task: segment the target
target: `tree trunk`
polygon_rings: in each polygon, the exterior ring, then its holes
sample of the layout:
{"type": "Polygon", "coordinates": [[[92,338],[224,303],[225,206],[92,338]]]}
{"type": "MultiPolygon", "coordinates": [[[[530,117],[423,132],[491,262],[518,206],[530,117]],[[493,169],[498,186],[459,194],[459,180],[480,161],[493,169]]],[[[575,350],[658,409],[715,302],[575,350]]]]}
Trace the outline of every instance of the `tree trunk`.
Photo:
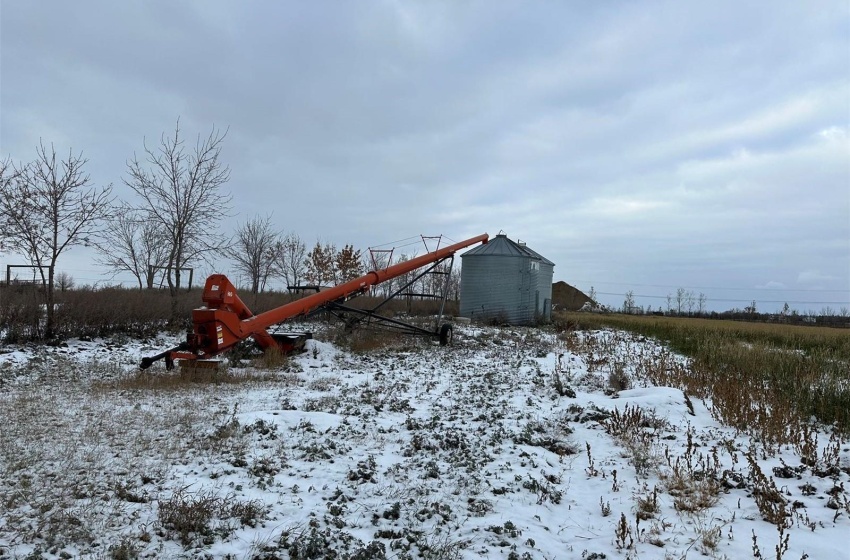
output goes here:
{"type": "Polygon", "coordinates": [[[48,269],[48,279],[46,287],[45,285],[46,301],[46,315],[45,338],[50,339],[54,338],[55,334],[54,329],[55,314],[54,305],[54,289],[53,289],[55,265],[52,262],[48,269]]]}
{"type": "Polygon", "coordinates": [[[149,266],[145,278],[146,284],[148,289],[153,289],[154,285],[155,275],[155,270],[149,266]]]}
{"type": "Polygon", "coordinates": [[[170,326],[176,326],[179,320],[178,315],[177,295],[178,291],[171,273],[173,269],[170,266],[166,271],[169,288],[170,300],[170,318],[168,322],[170,326]]]}

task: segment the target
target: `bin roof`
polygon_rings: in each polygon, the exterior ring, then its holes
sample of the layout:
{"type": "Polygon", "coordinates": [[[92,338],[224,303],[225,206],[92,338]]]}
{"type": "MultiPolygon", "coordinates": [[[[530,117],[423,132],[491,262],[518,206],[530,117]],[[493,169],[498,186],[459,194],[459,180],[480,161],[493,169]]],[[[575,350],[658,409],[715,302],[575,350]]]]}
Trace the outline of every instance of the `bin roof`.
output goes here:
{"type": "Polygon", "coordinates": [[[486,243],[478,246],[462,255],[462,259],[469,256],[497,256],[526,257],[541,261],[546,264],[554,266],[554,263],[529,248],[525,244],[520,244],[509,239],[506,234],[500,233],[486,243]]]}

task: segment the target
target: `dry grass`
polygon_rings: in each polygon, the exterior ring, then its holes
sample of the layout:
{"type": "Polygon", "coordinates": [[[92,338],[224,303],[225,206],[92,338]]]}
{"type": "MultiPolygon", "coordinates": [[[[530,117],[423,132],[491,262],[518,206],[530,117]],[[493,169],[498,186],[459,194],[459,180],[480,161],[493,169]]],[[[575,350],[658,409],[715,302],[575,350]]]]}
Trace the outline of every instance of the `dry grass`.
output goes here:
{"type": "MultiPolygon", "coordinates": [[[[557,362],[557,396],[536,360],[550,355],[555,336],[530,330],[508,330],[469,341],[488,349],[489,367],[480,370],[459,358],[453,362],[452,382],[439,389],[432,365],[407,379],[400,373],[426,361],[422,355],[396,351],[418,343],[397,335],[358,333],[353,340],[367,354],[343,359],[361,362],[363,377],[352,382],[334,368],[282,373],[272,359],[269,369],[186,370],[126,373],[111,364],[101,372],[108,380],[92,383],[74,372],[68,362],[57,363],[63,378],[49,386],[37,382],[0,397],[6,427],[0,433],[0,505],[17,517],[5,519],[19,541],[48,542],[50,555],[73,545],[78,551],[92,543],[115,559],[151,555],[150,541],[202,548],[249,524],[262,523],[266,508],[242,494],[241,484],[293,503],[322,491],[301,482],[284,492],[278,481],[305,464],[324,473],[335,463],[356,455],[351,448],[367,438],[375,450],[403,441],[404,461],[387,470],[370,455],[350,469],[337,498],[320,504],[316,524],[280,536],[268,555],[319,553],[343,545],[334,540],[348,509],[366,511],[366,500],[375,498],[376,538],[413,543],[436,558],[457,557],[467,543],[450,539],[452,533],[405,533],[422,505],[448,528],[491,514],[496,499],[482,499],[480,482],[469,477],[470,499],[449,511],[427,493],[416,507],[404,500],[432,479],[436,485],[457,472],[480,473],[492,450],[517,444],[539,449],[518,457],[522,477],[504,477],[492,492],[507,501],[529,493],[539,506],[555,507],[568,495],[571,470],[581,471],[585,465],[570,437],[573,431],[602,428],[621,444],[614,463],[604,447],[595,461],[586,442],[588,483],[606,486],[598,506],[614,530],[615,545],[635,557],[642,543],[671,548],[679,546],[679,528],[670,531],[669,518],[697,528],[694,549],[715,557],[723,536],[715,516],[724,491],[751,494],[761,516],[781,528],[794,512],[793,499],[783,502],[772,479],[758,468],[755,455],[747,455],[730,439],[721,441],[678,423],[687,413],[683,403],[675,422],[640,404],[611,399],[604,412],[591,405],[554,414],[536,404],[536,398],[563,400],[567,381],[584,391],[583,368],[570,369],[573,357],[557,362]],[[326,432],[305,419],[293,425],[239,421],[246,390],[257,394],[259,410],[298,409],[297,417],[313,412],[332,413],[351,418],[326,432]],[[431,392],[445,390],[434,415],[416,416],[414,392],[431,392]],[[531,387],[515,416],[507,416],[500,400],[513,386],[531,387]],[[371,415],[382,411],[407,416],[404,427],[369,430],[371,415]],[[128,523],[126,533],[102,539],[114,519],[130,520],[136,511],[147,512],[146,523],[128,523]],[[198,469],[209,484],[184,486],[187,469],[198,469]],[[277,390],[284,382],[305,389],[295,398],[277,390]],[[470,419],[493,426],[489,434],[469,429],[470,419]],[[557,454],[545,468],[539,458],[544,450],[557,454]],[[728,486],[729,471],[742,481],[740,486],[728,486]],[[578,426],[595,411],[592,429],[578,426]],[[638,477],[619,460],[628,456],[638,477]],[[237,385],[272,380],[276,385],[237,385]],[[736,457],[722,464],[719,454],[736,457]],[[747,457],[739,470],[737,455],[747,457]]],[[[623,345],[639,337],[611,331],[592,335],[568,333],[560,338],[592,369],[602,391],[612,370],[636,387],[648,378],[686,385],[691,365],[659,348],[625,353],[623,345]]],[[[834,431],[824,447],[815,424],[803,424],[790,445],[812,472],[833,472],[843,441],[834,431]]],[[[844,490],[834,490],[838,513],[850,511],[844,490]]],[[[359,550],[383,544],[350,542],[359,550]]]]}
{"type": "Polygon", "coordinates": [[[251,383],[276,380],[280,378],[268,372],[260,372],[247,369],[237,371],[228,369],[222,361],[220,368],[204,367],[179,367],[170,372],[145,370],[125,375],[114,380],[95,382],[92,386],[93,392],[126,391],[181,391],[194,387],[209,385],[251,383]]]}
{"type": "Polygon", "coordinates": [[[366,328],[359,328],[349,332],[341,328],[334,342],[341,347],[355,353],[366,353],[403,345],[409,338],[397,332],[366,328]]]}
{"type": "Polygon", "coordinates": [[[673,504],[676,511],[694,514],[712,507],[717,504],[722,488],[718,482],[711,477],[695,478],[693,474],[679,469],[675,469],[670,473],[661,477],[667,493],[674,497],[673,504]]]}
{"type": "Polygon", "coordinates": [[[286,368],[290,362],[290,358],[286,355],[277,346],[273,346],[266,349],[261,356],[253,361],[253,364],[255,368],[263,370],[280,370],[286,368]]]}
{"type": "MultiPolygon", "coordinates": [[[[788,530],[796,521],[815,530],[815,525],[795,508],[805,507],[803,500],[793,501],[787,488],[762,471],[759,462],[782,450],[795,449],[802,465],[791,467],[780,460],[781,467],[773,467],[774,476],[791,479],[804,470],[819,478],[839,477],[844,469],[839,458],[848,434],[848,365],[850,361],[850,336],[832,329],[682,319],[587,315],[579,314],[561,318],[559,338],[568,350],[580,356],[591,377],[607,381],[608,388],[621,388],[618,382],[682,388],[684,395],[684,411],[694,416],[697,399],[702,399],[717,419],[752,437],[749,452],[735,447],[732,438],[706,449],[706,439],[688,424],[684,449],[665,433],[672,427],[655,418],[651,411],[630,404],[616,408],[601,423],[606,432],[619,441],[639,475],[656,474],[661,482],[651,493],[647,485],[635,495],[635,524],[651,520],[649,532],[640,537],[652,544],[665,547],[662,530],[655,528],[659,490],[669,495],[675,512],[697,526],[697,537],[691,544],[705,556],[716,557],[723,536],[722,525],[706,521],[725,493],[746,489],[763,520],[775,526],[780,536],[775,558],[782,558],[789,548],[788,530]],[[635,344],[644,340],[642,334],[667,342],[662,346],[635,344]],[[833,423],[830,427],[811,420],[814,414],[833,423]],[[743,470],[736,466],[741,455],[747,459],[743,470]],[[578,328],[605,331],[596,333],[578,332],[578,328]],[[731,465],[720,457],[728,452],[731,465]],[[685,354],[685,358],[666,348],[685,354]]],[[[617,548],[629,549],[631,528],[623,516],[614,531],[617,548]]],[[[833,522],[850,507],[838,499],[826,504],[837,512],[833,522]]],[[[589,476],[596,474],[588,446],[589,476]]],[[[617,471],[613,471],[614,491],[618,491],[617,471]]],[[[604,514],[609,505],[600,500],[604,514]]],[[[564,369],[559,359],[556,371],[564,369]]],[[[843,486],[833,493],[843,494],[843,486]]]]}
{"type": "Polygon", "coordinates": [[[622,443],[631,463],[635,468],[638,475],[645,476],[661,463],[660,457],[659,438],[660,433],[668,427],[666,420],[657,417],[653,411],[645,411],[637,406],[631,406],[627,404],[621,413],[616,407],[602,424],[607,433],[616,438],[622,443]]]}
{"type": "Polygon", "coordinates": [[[802,428],[812,416],[826,424],[833,424],[843,434],[850,435],[850,339],[846,330],[828,328],[681,318],[586,314],[564,314],[557,319],[561,324],[590,329],[612,327],[650,336],[666,342],[672,349],[692,358],[689,367],[653,357],[637,369],[653,384],[677,387],[698,398],[711,398],[716,416],[722,421],[743,431],[753,431],[773,445],[795,443],[802,428]]]}
{"type": "MultiPolygon", "coordinates": [[[[214,423],[219,418],[202,396],[174,394],[171,406],[163,406],[154,394],[140,408],[133,405],[134,399],[130,394],[105,399],[100,391],[63,390],[57,387],[36,387],[0,398],[5,426],[0,432],[0,508],[4,512],[6,526],[15,528],[15,540],[44,542],[45,552],[56,554],[71,543],[87,544],[97,541],[115,519],[122,518],[137,505],[154,500],[158,489],[157,482],[164,480],[167,462],[179,460],[194,443],[196,426],[214,423]]],[[[115,554],[130,553],[133,547],[115,544],[115,554]]]]}
{"type": "Polygon", "coordinates": [[[214,491],[191,492],[185,488],[179,488],[170,498],[159,500],[158,515],[159,521],[164,529],[175,534],[183,545],[187,546],[198,540],[205,542],[216,535],[227,536],[233,531],[237,519],[239,525],[255,526],[266,517],[267,508],[260,501],[240,501],[231,496],[220,496],[214,491]]]}

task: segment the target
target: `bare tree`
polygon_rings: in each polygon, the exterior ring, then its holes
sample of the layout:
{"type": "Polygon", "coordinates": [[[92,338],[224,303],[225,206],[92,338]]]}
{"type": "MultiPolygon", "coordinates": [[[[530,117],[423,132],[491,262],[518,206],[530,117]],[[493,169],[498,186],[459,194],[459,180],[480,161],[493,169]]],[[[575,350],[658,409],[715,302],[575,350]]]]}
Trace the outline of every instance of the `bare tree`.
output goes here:
{"type": "MultiPolygon", "coordinates": [[[[368,257],[364,257],[367,262],[363,266],[368,271],[373,271],[383,270],[394,264],[393,259],[394,249],[388,250],[378,250],[370,249],[368,257]]],[[[372,293],[385,298],[394,292],[399,282],[398,278],[391,278],[372,287],[372,293]]]]}
{"type": "Polygon", "coordinates": [[[630,290],[626,292],[623,307],[623,312],[629,314],[633,313],[635,309],[635,304],[634,291],[630,290]]]}
{"type": "Polygon", "coordinates": [[[449,283],[449,288],[448,299],[457,302],[460,300],[461,273],[461,269],[459,266],[455,265],[450,272],[449,283]]]}
{"type": "MultiPolygon", "coordinates": [[[[4,193],[14,188],[16,184],[20,179],[20,173],[17,166],[16,167],[10,158],[0,160],[0,192],[4,193]]],[[[7,250],[7,242],[6,237],[3,232],[0,232],[0,252],[7,250]]],[[[0,214],[0,226],[4,225],[5,220],[0,214]]]]}
{"type": "Polygon", "coordinates": [[[90,177],[82,170],[88,160],[70,150],[66,159],[58,159],[52,143],[49,149],[40,141],[35,160],[25,165],[17,166],[11,165],[12,171],[7,171],[8,162],[3,165],[0,187],[0,228],[11,250],[24,254],[37,269],[45,286],[46,300],[46,312],[45,337],[50,338],[54,336],[55,299],[54,294],[54,277],[57,260],[67,250],[76,245],[87,244],[108,212],[111,204],[111,187],[92,188],[90,177]]]}
{"type": "Polygon", "coordinates": [[[251,293],[255,294],[264,290],[269,278],[275,273],[275,256],[276,248],[281,242],[281,234],[272,227],[270,215],[265,217],[255,216],[237,227],[235,239],[226,253],[235,263],[237,270],[247,275],[251,284],[251,293]]]}
{"type": "Polygon", "coordinates": [[[430,273],[426,273],[423,277],[423,285],[424,289],[423,293],[435,296],[441,297],[449,285],[447,283],[449,272],[449,266],[447,262],[443,262],[436,266],[430,273]]]}
{"type": "Polygon", "coordinates": [[[136,278],[140,290],[153,288],[157,271],[165,267],[170,251],[169,241],[158,224],[147,219],[146,215],[139,210],[123,204],[117,207],[95,244],[99,255],[97,262],[107,267],[113,277],[122,272],[128,272],[136,278]]]}
{"type": "Polygon", "coordinates": [[[276,244],[274,250],[275,272],[286,281],[287,286],[297,286],[304,277],[306,271],[305,264],[307,252],[306,245],[296,233],[292,232],[287,234],[280,240],[276,244]]]}
{"type": "Polygon", "coordinates": [[[677,315],[681,315],[684,307],[685,307],[687,298],[687,291],[683,288],[679,287],[677,290],[675,298],[676,304],[677,315]]]}
{"type": "Polygon", "coordinates": [[[695,294],[691,291],[687,291],[685,294],[685,303],[688,311],[688,315],[692,315],[695,303],[695,294]]]}
{"type": "Polygon", "coordinates": [[[136,155],[127,164],[128,177],[123,180],[141,199],[141,209],[149,221],[157,225],[166,237],[169,250],[166,262],[166,277],[172,297],[172,313],[176,313],[176,294],[181,285],[181,270],[212,252],[220,253],[229,245],[229,239],[217,233],[220,220],[229,212],[232,195],[221,193],[221,188],[229,179],[230,169],[220,161],[222,144],[226,135],[214,127],[206,138],[198,136],[194,148],[187,150],[180,136],[179,118],[173,136],[161,135],[159,147],[151,148],[144,144],[145,162],[140,162],[136,155]]]}
{"type": "MultiPolygon", "coordinates": [[[[409,271],[396,277],[394,287],[393,285],[394,291],[400,289],[407,284],[412,282],[416,275],[416,271],[409,271]]],[[[412,298],[409,294],[411,292],[416,292],[416,287],[412,285],[401,295],[408,294],[406,300],[409,311],[412,303],[412,298]]],[[[394,264],[400,264],[408,261],[416,257],[415,253],[412,255],[402,254],[397,258],[397,262],[394,264]]]]}
{"type": "Polygon", "coordinates": [[[66,272],[59,272],[55,277],[56,288],[59,289],[60,293],[64,293],[68,290],[73,289],[75,283],[72,276],[66,272]]]}
{"type": "Polygon", "coordinates": [[[699,315],[703,315],[705,313],[706,309],[707,298],[705,294],[701,292],[698,297],[698,309],[699,315]]]}

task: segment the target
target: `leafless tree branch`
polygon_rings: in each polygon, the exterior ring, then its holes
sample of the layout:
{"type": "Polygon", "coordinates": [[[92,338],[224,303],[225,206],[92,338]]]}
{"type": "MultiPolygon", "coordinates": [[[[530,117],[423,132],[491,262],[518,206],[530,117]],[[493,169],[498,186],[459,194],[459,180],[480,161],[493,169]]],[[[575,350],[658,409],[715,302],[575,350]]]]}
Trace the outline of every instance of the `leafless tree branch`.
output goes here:
{"type": "Polygon", "coordinates": [[[181,137],[179,118],[172,136],[162,133],[158,147],[150,147],[144,142],[144,156],[142,162],[136,154],[127,162],[127,175],[123,181],[140,197],[142,210],[149,221],[155,224],[167,239],[168,253],[165,266],[168,284],[174,297],[181,284],[180,270],[210,254],[222,254],[229,244],[229,239],[218,233],[219,221],[228,214],[233,196],[221,190],[230,178],[230,168],[220,162],[222,145],[227,133],[214,127],[206,137],[198,136],[194,148],[187,150],[181,137]]]}

